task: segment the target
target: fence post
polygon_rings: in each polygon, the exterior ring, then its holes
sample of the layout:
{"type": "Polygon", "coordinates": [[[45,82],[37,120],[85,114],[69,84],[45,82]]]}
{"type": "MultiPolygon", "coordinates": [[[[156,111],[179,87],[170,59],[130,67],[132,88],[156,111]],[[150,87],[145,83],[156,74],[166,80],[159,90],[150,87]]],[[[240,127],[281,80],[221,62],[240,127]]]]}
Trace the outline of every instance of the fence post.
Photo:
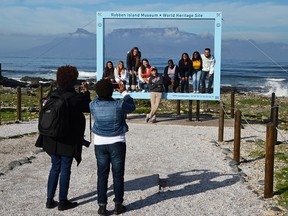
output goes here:
{"type": "Polygon", "coordinates": [[[275,106],[271,109],[272,115],[272,117],[271,122],[274,123],[275,127],[275,138],[274,136],[275,140],[275,144],[277,144],[278,134],[277,128],[278,126],[278,107],[279,109],[278,105],[273,105],[275,106]]]}
{"type": "Polygon", "coordinates": [[[189,100],[189,106],[188,115],[189,121],[192,121],[192,100],[189,100]]]}
{"type": "Polygon", "coordinates": [[[273,197],[273,177],[274,161],[274,157],[275,131],[276,130],[275,127],[274,123],[271,122],[267,124],[266,135],[266,145],[265,164],[265,169],[264,188],[264,198],[269,198],[273,197]]]}
{"type": "Polygon", "coordinates": [[[223,106],[223,102],[221,101],[220,100],[219,116],[219,125],[218,136],[218,140],[219,142],[223,142],[224,126],[224,115],[223,106]]]}
{"type": "Polygon", "coordinates": [[[234,117],[235,103],[235,93],[233,90],[231,93],[231,111],[230,112],[232,120],[234,117]]]}
{"type": "Polygon", "coordinates": [[[200,121],[200,100],[197,100],[196,103],[196,121],[200,121]]]}
{"type": "Polygon", "coordinates": [[[237,110],[236,113],[234,127],[234,159],[239,165],[240,159],[240,148],[241,132],[241,111],[239,110],[237,110]]]}
{"type": "Polygon", "coordinates": [[[178,116],[179,114],[180,116],[180,100],[177,100],[176,111],[178,116]]]}
{"type": "Polygon", "coordinates": [[[22,120],[21,113],[21,88],[19,85],[17,88],[17,110],[16,108],[17,112],[17,120],[20,121],[22,120]]]}
{"type": "Polygon", "coordinates": [[[271,98],[271,106],[270,119],[274,118],[273,117],[273,110],[272,110],[275,105],[275,94],[273,91],[271,98]]]}

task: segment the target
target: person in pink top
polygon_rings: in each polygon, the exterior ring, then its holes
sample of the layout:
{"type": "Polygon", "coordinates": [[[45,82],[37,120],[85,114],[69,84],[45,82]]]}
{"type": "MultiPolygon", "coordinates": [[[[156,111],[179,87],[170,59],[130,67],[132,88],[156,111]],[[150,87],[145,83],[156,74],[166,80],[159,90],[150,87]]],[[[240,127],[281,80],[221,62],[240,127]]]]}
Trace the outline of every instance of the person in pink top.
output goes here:
{"type": "Polygon", "coordinates": [[[138,70],[139,83],[140,89],[141,87],[142,92],[146,92],[148,90],[148,86],[151,70],[152,72],[152,68],[150,64],[149,63],[148,59],[143,58],[141,62],[141,65],[138,70]]]}

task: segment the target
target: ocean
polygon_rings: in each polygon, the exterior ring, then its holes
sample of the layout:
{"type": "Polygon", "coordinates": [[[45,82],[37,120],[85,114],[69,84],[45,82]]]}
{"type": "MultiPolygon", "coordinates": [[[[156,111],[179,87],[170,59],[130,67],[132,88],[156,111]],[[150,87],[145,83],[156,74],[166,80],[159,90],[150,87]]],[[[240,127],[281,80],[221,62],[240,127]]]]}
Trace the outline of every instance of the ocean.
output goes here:
{"type": "MultiPolygon", "coordinates": [[[[288,62],[273,62],[268,59],[266,62],[242,61],[232,60],[226,61],[222,59],[221,66],[221,86],[227,86],[239,88],[249,91],[262,94],[271,95],[273,91],[278,96],[288,96],[288,62]]],[[[56,75],[56,71],[59,66],[69,64],[77,67],[79,72],[79,79],[83,80],[96,78],[96,58],[55,58],[41,57],[37,58],[23,57],[0,57],[0,62],[2,69],[2,76],[18,80],[25,76],[33,77],[37,77],[54,80],[56,75]]],[[[156,66],[159,72],[162,73],[167,63],[168,58],[151,58],[149,60],[151,65],[156,66]]],[[[119,60],[123,60],[125,64],[125,59],[108,59],[113,61],[114,66],[116,66],[119,60]]],[[[178,63],[179,59],[173,59],[174,63],[178,63]]]]}

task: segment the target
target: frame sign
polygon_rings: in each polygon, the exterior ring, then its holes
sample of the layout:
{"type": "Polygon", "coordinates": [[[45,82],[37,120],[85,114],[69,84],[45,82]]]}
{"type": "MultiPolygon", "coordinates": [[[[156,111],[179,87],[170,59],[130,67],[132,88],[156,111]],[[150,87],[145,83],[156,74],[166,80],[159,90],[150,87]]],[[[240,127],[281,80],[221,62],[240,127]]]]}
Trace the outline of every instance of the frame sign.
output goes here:
{"type": "MultiPolygon", "coordinates": [[[[145,19],[172,20],[188,20],[214,21],[214,53],[213,53],[215,61],[214,69],[213,92],[211,93],[196,93],[188,92],[190,93],[170,92],[167,93],[163,92],[162,97],[163,99],[176,100],[220,100],[220,88],[221,66],[221,44],[222,22],[222,12],[129,12],[107,11],[98,11],[97,14],[96,30],[97,32],[96,42],[97,46],[97,54],[96,52],[97,59],[96,63],[97,67],[96,77],[98,78],[103,76],[103,70],[105,65],[104,61],[105,47],[105,25],[105,21],[113,19],[145,19]]],[[[135,99],[150,99],[150,93],[138,91],[139,92],[130,92],[131,96],[135,99]]],[[[113,98],[120,98],[122,97],[119,92],[115,91],[113,94],[113,98]]],[[[130,46],[133,47],[134,45],[130,46]]]]}

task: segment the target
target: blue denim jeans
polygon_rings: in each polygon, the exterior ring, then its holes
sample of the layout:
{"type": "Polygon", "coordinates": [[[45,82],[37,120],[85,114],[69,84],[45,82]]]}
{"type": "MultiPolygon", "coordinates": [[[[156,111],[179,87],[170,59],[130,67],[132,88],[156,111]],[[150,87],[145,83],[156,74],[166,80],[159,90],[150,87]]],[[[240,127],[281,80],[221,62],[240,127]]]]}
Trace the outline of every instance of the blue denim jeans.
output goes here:
{"type": "Polygon", "coordinates": [[[52,164],[49,175],[48,179],[47,194],[47,198],[54,198],[55,192],[57,187],[59,176],[60,174],[59,191],[59,201],[63,201],[68,199],[67,198],[69,187],[70,178],[71,172],[71,167],[73,159],[73,157],[57,155],[55,155],[57,154],[51,155],[51,160],[52,164]]]}
{"type": "Polygon", "coordinates": [[[200,86],[200,82],[201,70],[197,70],[199,71],[195,71],[193,72],[192,81],[193,87],[193,91],[199,91],[200,86]]]}
{"type": "Polygon", "coordinates": [[[113,184],[113,188],[115,197],[114,202],[117,203],[122,203],[124,195],[124,176],[125,166],[126,146],[126,142],[116,142],[118,143],[111,144],[99,145],[95,145],[95,154],[97,161],[97,186],[98,204],[107,204],[107,196],[108,180],[110,168],[110,164],[112,164],[113,184]]]}

